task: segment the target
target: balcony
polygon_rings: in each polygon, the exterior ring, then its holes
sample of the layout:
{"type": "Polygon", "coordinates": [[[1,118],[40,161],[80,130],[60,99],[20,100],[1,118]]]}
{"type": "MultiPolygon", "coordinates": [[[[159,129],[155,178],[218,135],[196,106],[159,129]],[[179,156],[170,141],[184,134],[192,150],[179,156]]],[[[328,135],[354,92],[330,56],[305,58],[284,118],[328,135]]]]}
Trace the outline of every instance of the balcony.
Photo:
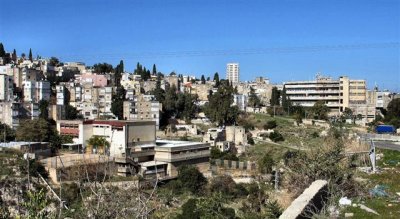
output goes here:
{"type": "Polygon", "coordinates": [[[325,97],[317,96],[289,96],[289,99],[292,100],[316,100],[314,101],[323,100],[339,100],[339,96],[323,96],[325,97]]]}
{"type": "Polygon", "coordinates": [[[340,92],[339,90],[333,89],[329,89],[327,90],[286,90],[286,94],[339,94],[340,92]]]}
{"type": "Polygon", "coordinates": [[[185,152],[178,154],[173,154],[169,153],[167,154],[163,154],[163,156],[157,156],[156,154],[156,160],[161,161],[170,162],[174,162],[188,160],[200,158],[210,157],[210,151],[208,150],[202,150],[204,151],[190,152],[185,153],[185,152]]]}

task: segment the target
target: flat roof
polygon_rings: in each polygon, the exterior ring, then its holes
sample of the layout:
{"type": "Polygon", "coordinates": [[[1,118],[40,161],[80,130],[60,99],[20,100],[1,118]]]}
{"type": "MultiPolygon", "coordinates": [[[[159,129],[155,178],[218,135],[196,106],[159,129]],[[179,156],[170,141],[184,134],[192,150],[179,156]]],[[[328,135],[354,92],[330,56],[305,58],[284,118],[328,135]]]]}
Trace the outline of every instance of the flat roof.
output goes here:
{"type": "Polygon", "coordinates": [[[206,144],[202,142],[180,141],[170,140],[156,140],[156,143],[157,147],[171,147],[169,148],[177,147],[192,146],[206,144]]]}
{"type": "Polygon", "coordinates": [[[49,142],[26,142],[22,141],[20,142],[12,142],[0,143],[0,147],[10,147],[23,146],[27,146],[31,144],[31,145],[38,144],[46,144],[49,142]]]}
{"type": "Polygon", "coordinates": [[[157,166],[160,165],[166,165],[167,163],[168,162],[158,161],[146,161],[148,162],[143,162],[139,164],[143,167],[157,166]]]}

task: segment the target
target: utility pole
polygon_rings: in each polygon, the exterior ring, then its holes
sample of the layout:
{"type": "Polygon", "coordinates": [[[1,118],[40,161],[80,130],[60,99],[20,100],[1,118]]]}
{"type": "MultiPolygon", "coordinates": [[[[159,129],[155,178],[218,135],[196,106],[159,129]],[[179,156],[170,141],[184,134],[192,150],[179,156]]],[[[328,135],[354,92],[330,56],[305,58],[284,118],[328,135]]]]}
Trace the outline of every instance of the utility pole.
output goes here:
{"type": "Polygon", "coordinates": [[[275,171],[275,182],[274,186],[275,190],[278,190],[279,180],[279,171],[278,167],[275,171]]]}

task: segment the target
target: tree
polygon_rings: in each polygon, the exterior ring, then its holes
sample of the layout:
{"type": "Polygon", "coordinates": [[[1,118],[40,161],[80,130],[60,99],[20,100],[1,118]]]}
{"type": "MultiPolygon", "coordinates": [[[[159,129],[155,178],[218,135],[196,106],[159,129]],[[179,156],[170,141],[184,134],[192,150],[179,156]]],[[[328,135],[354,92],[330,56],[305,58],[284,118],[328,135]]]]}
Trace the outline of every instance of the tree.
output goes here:
{"type": "Polygon", "coordinates": [[[15,49],[14,48],[12,55],[12,59],[14,62],[14,64],[17,60],[17,54],[15,49]]]}
{"type": "Polygon", "coordinates": [[[42,189],[40,190],[35,192],[29,191],[27,193],[27,201],[22,204],[27,210],[27,214],[26,217],[29,218],[47,218],[49,217],[48,213],[46,209],[50,203],[46,196],[46,192],[42,189]]]}
{"type": "Polygon", "coordinates": [[[178,174],[177,179],[181,182],[183,187],[187,189],[191,192],[195,194],[199,194],[203,191],[203,187],[207,184],[207,180],[204,176],[195,166],[191,166],[183,165],[178,168],[178,174]]]}
{"type": "Polygon", "coordinates": [[[10,127],[7,124],[3,123],[0,122],[0,141],[4,141],[3,140],[7,141],[11,141],[15,140],[15,131],[10,127]]]}
{"type": "Polygon", "coordinates": [[[329,109],[325,104],[323,101],[317,101],[311,109],[311,113],[314,119],[322,119],[324,120],[328,118],[328,115],[329,109]]]}
{"type": "Polygon", "coordinates": [[[278,87],[273,87],[272,90],[270,102],[271,107],[272,106],[279,106],[280,104],[280,93],[278,89],[276,88],[278,87]]]}
{"type": "Polygon", "coordinates": [[[33,60],[32,51],[30,47],[29,54],[29,59],[32,63],[33,60]]]}
{"type": "Polygon", "coordinates": [[[51,57],[49,62],[50,64],[50,65],[54,66],[58,66],[60,63],[59,59],[56,57],[51,57]]]}
{"type": "Polygon", "coordinates": [[[236,218],[234,209],[230,208],[224,207],[225,200],[220,193],[214,195],[210,197],[206,197],[197,199],[189,199],[182,207],[182,214],[178,215],[177,219],[188,219],[186,218],[195,219],[207,218],[220,219],[232,219],[236,218]]]}
{"type": "Polygon", "coordinates": [[[4,47],[2,43],[0,43],[0,57],[5,57],[6,53],[4,47]]]}
{"type": "Polygon", "coordinates": [[[49,118],[49,111],[48,107],[49,105],[48,101],[41,99],[43,100],[40,100],[38,104],[39,104],[39,108],[40,112],[39,117],[46,120],[49,118]]]}
{"type": "Polygon", "coordinates": [[[124,72],[124,65],[123,60],[120,60],[120,63],[116,66],[115,71],[114,78],[115,84],[118,88],[120,86],[120,82],[122,77],[122,73],[124,72]]]}
{"type": "Polygon", "coordinates": [[[50,130],[51,128],[48,123],[45,119],[36,119],[32,120],[25,120],[21,122],[16,131],[16,137],[17,141],[23,141],[40,142],[47,141],[49,140],[50,130]]]}
{"type": "Polygon", "coordinates": [[[25,53],[21,53],[21,56],[24,61],[26,57],[26,54],[25,53]]]}
{"type": "Polygon", "coordinates": [[[343,113],[343,115],[344,115],[346,119],[351,119],[353,116],[353,111],[351,109],[346,107],[343,113]]]}
{"type": "Polygon", "coordinates": [[[65,119],[70,120],[74,120],[78,118],[78,110],[74,107],[68,104],[66,105],[65,106],[65,119]]]}
{"type": "Polygon", "coordinates": [[[219,75],[217,71],[214,75],[213,81],[215,82],[215,87],[219,87],[220,83],[219,75]]]}
{"type": "Polygon", "coordinates": [[[259,172],[263,174],[267,174],[272,173],[273,165],[274,167],[275,163],[273,159],[270,154],[264,154],[264,156],[260,159],[258,160],[259,172]]]}
{"type": "Polygon", "coordinates": [[[250,88],[250,92],[248,102],[248,106],[253,107],[253,108],[260,107],[261,105],[261,101],[260,99],[255,92],[255,91],[251,86],[250,88]]]}
{"type": "Polygon", "coordinates": [[[159,73],[157,76],[156,87],[153,91],[153,95],[155,96],[156,100],[160,102],[161,103],[163,103],[165,99],[165,92],[161,87],[161,76],[159,73]]]}
{"type": "Polygon", "coordinates": [[[400,99],[398,98],[396,99],[394,99],[390,102],[389,103],[387,109],[387,119],[385,118],[387,120],[391,120],[393,118],[400,118],[400,99]]]}
{"type": "Polygon", "coordinates": [[[231,176],[225,175],[222,175],[212,178],[211,183],[210,181],[209,189],[211,193],[221,193],[224,195],[230,196],[234,196],[238,193],[237,188],[238,188],[237,185],[231,176]]]}
{"type": "Polygon", "coordinates": [[[279,216],[283,213],[283,209],[280,206],[276,200],[272,201],[268,201],[266,204],[266,208],[267,216],[266,218],[279,218],[279,216]]]}
{"type": "Polygon", "coordinates": [[[98,63],[93,65],[94,72],[97,73],[103,74],[113,72],[114,70],[112,65],[104,62],[105,63],[98,63]]]}
{"type": "Polygon", "coordinates": [[[177,89],[174,83],[172,86],[168,88],[165,95],[165,99],[163,103],[163,107],[167,113],[168,112],[171,115],[176,116],[174,115],[176,112],[176,101],[178,98],[177,91],[177,89]]]}
{"type": "Polygon", "coordinates": [[[157,71],[156,66],[157,65],[153,64],[152,73],[152,75],[157,75],[157,71]]]}
{"type": "Polygon", "coordinates": [[[201,75],[201,84],[205,84],[206,82],[204,75],[201,75]]]}
{"type": "Polygon", "coordinates": [[[267,123],[263,125],[265,126],[263,126],[264,130],[273,129],[277,127],[277,124],[275,120],[270,120],[266,122],[267,123]]]}
{"type": "Polygon", "coordinates": [[[102,136],[97,136],[93,135],[90,139],[87,140],[87,142],[89,150],[91,149],[95,149],[95,152],[101,154],[105,154],[106,152],[106,150],[108,150],[110,146],[110,143],[102,136]]]}
{"type": "Polygon", "coordinates": [[[270,132],[269,137],[273,142],[284,141],[284,137],[276,130],[273,130],[275,131],[271,133],[270,132]]]}
{"type": "Polygon", "coordinates": [[[237,118],[239,114],[239,110],[237,106],[232,106],[233,102],[233,98],[234,90],[232,86],[230,86],[228,81],[222,81],[220,86],[218,87],[218,91],[208,96],[209,102],[204,106],[204,111],[207,116],[212,122],[216,122],[220,125],[231,125],[236,123],[237,118]]]}
{"type": "Polygon", "coordinates": [[[182,214],[178,215],[177,219],[188,219],[186,218],[195,219],[200,219],[201,217],[200,213],[197,210],[197,200],[193,198],[192,198],[187,201],[187,202],[183,204],[181,208],[182,208],[182,214]]]}
{"type": "Polygon", "coordinates": [[[284,111],[289,114],[290,112],[291,107],[292,105],[290,100],[287,96],[286,93],[286,89],[284,86],[282,92],[281,96],[282,102],[282,106],[284,111]]]}
{"type": "Polygon", "coordinates": [[[120,120],[124,119],[123,118],[123,103],[125,99],[126,92],[124,88],[125,87],[119,86],[121,87],[117,87],[117,90],[115,94],[113,94],[111,108],[111,112],[120,120]]]}

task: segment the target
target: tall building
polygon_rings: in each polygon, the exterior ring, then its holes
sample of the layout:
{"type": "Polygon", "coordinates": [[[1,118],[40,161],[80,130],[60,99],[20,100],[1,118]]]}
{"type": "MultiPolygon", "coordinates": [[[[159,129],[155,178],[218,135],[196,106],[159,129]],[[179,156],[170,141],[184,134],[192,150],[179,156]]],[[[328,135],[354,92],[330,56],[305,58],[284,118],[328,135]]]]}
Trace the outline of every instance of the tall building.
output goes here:
{"type": "Polygon", "coordinates": [[[366,84],[365,80],[352,80],[344,76],[339,78],[339,80],[335,80],[331,78],[317,75],[316,80],[312,81],[301,81],[285,82],[284,86],[286,90],[287,97],[291,100],[294,105],[300,105],[306,107],[311,107],[318,101],[322,101],[331,109],[331,115],[339,115],[346,108],[350,108],[350,105],[358,104],[362,104],[366,102],[366,84]]]}
{"type": "Polygon", "coordinates": [[[226,79],[233,83],[238,83],[239,81],[239,63],[228,63],[227,66],[226,75],[226,79]]]}

